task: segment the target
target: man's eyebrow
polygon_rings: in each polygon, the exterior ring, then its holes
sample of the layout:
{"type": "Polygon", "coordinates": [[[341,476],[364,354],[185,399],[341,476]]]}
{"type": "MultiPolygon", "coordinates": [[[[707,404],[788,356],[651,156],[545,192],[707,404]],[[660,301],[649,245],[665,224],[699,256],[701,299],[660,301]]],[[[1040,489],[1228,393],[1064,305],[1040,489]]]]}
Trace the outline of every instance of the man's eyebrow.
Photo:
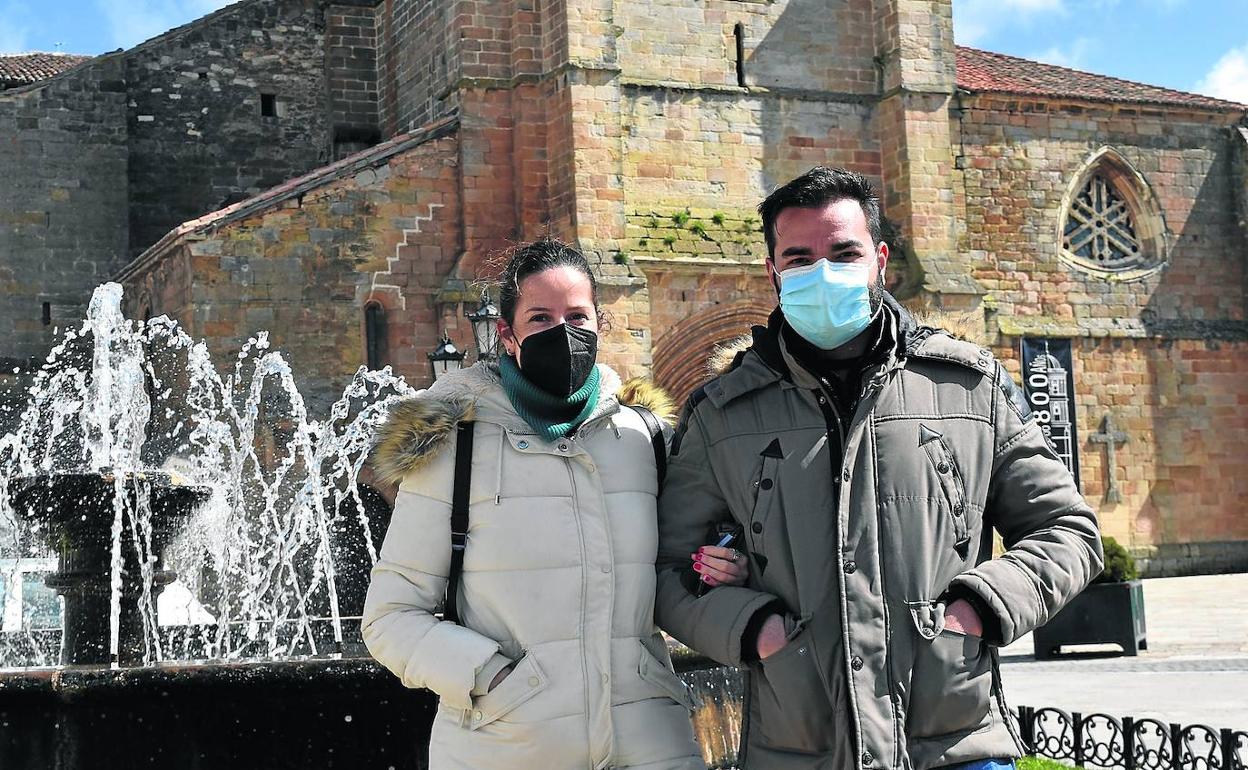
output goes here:
{"type": "Polygon", "coordinates": [[[844,241],[838,242],[832,245],[831,250],[833,252],[838,252],[849,249],[854,248],[862,249],[864,244],[856,239],[850,239],[844,241]]]}
{"type": "Polygon", "coordinates": [[[781,256],[808,256],[812,254],[812,250],[804,246],[793,246],[783,250],[781,256]]]}

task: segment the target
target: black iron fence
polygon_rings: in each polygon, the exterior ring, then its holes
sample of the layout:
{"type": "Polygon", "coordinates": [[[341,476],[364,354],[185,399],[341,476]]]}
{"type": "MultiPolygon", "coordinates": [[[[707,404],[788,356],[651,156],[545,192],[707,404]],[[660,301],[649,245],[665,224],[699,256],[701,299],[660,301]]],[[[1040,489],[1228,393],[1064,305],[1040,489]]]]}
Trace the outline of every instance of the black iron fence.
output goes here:
{"type": "Polygon", "coordinates": [[[1022,739],[1031,754],[1078,765],[1127,770],[1244,770],[1248,765],[1248,732],[1225,729],[1219,730],[1202,725],[1184,726],[1147,718],[1115,717],[1099,713],[1088,714],[1070,713],[1054,708],[1035,708],[1023,706],[1017,710],[1022,739]]]}

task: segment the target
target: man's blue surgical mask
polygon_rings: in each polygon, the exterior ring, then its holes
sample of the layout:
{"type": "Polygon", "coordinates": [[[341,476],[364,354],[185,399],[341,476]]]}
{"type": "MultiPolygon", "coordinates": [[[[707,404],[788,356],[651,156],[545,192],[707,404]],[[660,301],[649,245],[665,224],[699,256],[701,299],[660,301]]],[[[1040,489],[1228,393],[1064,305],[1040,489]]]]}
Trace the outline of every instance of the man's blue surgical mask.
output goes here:
{"type": "Polygon", "coordinates": [[[836,263],[820,258],[814,264],[791,268],[777,274],[780,281],[780,305],[786,321],[803,338],[820,349],[833,350],[848,342],[867,328],[873,315],[871,305],[869,286],[869,266],[863,262],[836,263]]]}

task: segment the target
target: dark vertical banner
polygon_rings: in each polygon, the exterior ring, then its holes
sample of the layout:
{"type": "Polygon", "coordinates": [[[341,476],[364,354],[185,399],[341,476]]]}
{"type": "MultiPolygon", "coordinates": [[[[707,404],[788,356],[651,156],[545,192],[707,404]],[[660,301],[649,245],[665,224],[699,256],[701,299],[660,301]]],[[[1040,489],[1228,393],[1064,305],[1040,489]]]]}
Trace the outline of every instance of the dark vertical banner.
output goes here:
{"type": "Polygon", "coordinates": [[[1071,340],[1067,339],[1023,338],[1021,342],[1022,375],[1025,395],[1037,421],[1051,445],[1073,475],[1077,485],[1080,484],[1074,383],[1071,340]]]}

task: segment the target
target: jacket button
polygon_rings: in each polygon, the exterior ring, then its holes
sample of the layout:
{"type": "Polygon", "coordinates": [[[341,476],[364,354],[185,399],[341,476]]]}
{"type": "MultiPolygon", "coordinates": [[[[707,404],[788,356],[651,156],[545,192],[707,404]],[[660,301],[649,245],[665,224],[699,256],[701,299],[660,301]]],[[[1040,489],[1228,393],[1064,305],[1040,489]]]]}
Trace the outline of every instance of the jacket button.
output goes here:
{"type": "Polygon", "coordinates": [[[529,445],[527,441],[522,440],[518,442],[518,448],[522,450],[527,449],[529,445]]]}
{"type": "Polygon", "coordinates": [[[807,653],[807,647],[803,646],[798,648],[798,654],[800,655],[806,655],[807,653]]]}
{"type": "Polygon", "coordinates": [[[863,752],[861,759],[863,766],[870,766],[874,759],[873,755],[869,752],[863,752]]]}
{"type": "Polygon", "coordinates": [[[480,721],[483,717],[482,712],[478,710],[473,713],[473,721],[480,721]]]}
{"type": "Polygon", "coordinates": [[[857,567],[856,562],[852,561],[847,561],[844,565],[844,572],[847,574],[855,574],[857,567]]]}
{"type": "Polygon", "coordinates": [[[751,527],[752,531],[756,534],[761,534],[763,530],[763,525],[759,522],[754,522],[751,527]]]}
{"type": "Polygon", "coordinates": [[[818,404],[822,405],[826,404],[826,400],[825,396],[821,395],[820,394],[817,398],[818,404]]]}
{"type": "Polygon", "coordinates": [[[610,679],[609,675],[604,673],[603,675],[602,673],[602,682],[605,684],[609,684],[610,679]]]}
{"type": "Polygon", "coordinates": [[[610,565],[603,565],[601,568],[602,573],[609,573],[613,570],[612,569],[610,565]]]}
{"type": "Polygon", "coordinates": [[[528,683],[530,687],[535,687],[540,684],[540,680],[537,676],[533,676],[528,678],[528,683]]]}
{"type": "Polygon", "coordinates": [[[964,507],[963,503],[959,502],[954,505],[952,510],[955,515],[960,515],[963,513],[964,507]]]}
{"type": "Polygon", "coordinates": [[[851,661],[851,666],[853,670],[858,671],[862,670],[864,663],[861,657],[854,656],[851,661]]]}
{"type": "Polygon", "coordinates": [[[943,474],[949,472],[950,468],[948,463],[942,461],[938,464],[937,469],[939,473],[943,474]]]}
{"type": "Polygon", "coordinates": [[[566,443],[562,443],[558,445],[558,447],[559,451],[563,451],[564,452],[568,451],[568,446],[566,443]]]}
{"type": "Polygon", "coordinates": [[[842,479],[845,483],[850,481],[850,472],[847,470],[845,470],[842,475],[842,479]]]}
{"type": "Polygon", "coordinates": [[[773,480],[769,479],[763,479],[760,483],[761,489],[766,490],[770,490],[773,486],[773,480]]]}

